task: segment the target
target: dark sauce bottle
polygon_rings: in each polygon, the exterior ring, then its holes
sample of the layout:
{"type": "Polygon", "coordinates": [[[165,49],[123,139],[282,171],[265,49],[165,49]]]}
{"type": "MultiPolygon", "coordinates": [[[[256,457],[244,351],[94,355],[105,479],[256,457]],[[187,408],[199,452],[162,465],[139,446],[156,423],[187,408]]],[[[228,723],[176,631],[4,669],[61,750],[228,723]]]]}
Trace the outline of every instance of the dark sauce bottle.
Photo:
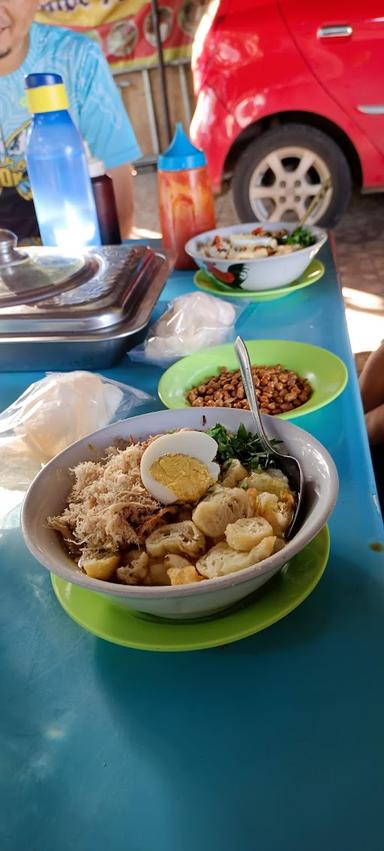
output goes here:
{"type": "Polygon", "coordinates": [[[89,150],[87,150],[89,174],[91,179],[96,206],[102,245],[114,245],[121,244],[121,237],[115,197],[112,178],[106,174],[104,163],[100,160],[95,159],[89,155],[89,150]]]}

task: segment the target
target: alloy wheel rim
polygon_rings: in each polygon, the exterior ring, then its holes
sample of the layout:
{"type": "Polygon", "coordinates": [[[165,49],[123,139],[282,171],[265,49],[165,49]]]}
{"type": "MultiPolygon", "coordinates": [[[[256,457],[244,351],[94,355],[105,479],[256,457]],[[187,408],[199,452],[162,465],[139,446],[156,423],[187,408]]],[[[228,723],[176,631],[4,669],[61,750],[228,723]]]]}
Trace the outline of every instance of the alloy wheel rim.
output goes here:
{"type": "MultiPolygon", "coordinates": [[[[301,218],[326,179],[331,177],[330,171],[324,160],[311,149],[300,146],[284,146],[269,153],[259,162],[252,175],[249,185],[249,202],[257,220],[269,222],[286,221],[296,221],[301,218]]],[[[330,204],[333,193],[331,188],[308,219],[309,224],[315,224],[324,215],[330,204]]]]}

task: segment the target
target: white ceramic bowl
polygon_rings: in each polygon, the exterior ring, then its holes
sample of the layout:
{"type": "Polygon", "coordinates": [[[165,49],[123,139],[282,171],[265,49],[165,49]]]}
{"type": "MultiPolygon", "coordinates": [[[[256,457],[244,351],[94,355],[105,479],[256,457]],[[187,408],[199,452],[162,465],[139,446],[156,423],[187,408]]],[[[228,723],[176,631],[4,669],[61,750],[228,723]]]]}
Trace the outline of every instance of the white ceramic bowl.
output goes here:
{"type": "MultiPolygon", "coordinates": [[[[215,274],[214,269],[227,273],[232,267],[237,266],[232,272],[237,275],[241,274],[242,282],[240,286],[242,290],[254,291],[271,289],[280,287],[290,284],[301,276],[327,239],[327,231],[315,226],[308,227],[316,238],[316,242],[308,248],[302,248],[285,255],[277,255],[245,261],[209,259],[205,257],[198,248],[198,243],[207,241],[216,235],[225,236],[231,234],[247,232],[258,226],[258,222],[251,222],[225,227],[205,232],[191,239],[186,243],[185,250],[188,255],[192,257],[197,266],[215,274]]],[[[297,225],[292,222],[267,223],[264,228],[269,231],[276,231],[284,228],[290,232],[294,230],[297,225]]]]}
{"type": "Polygon", "coordinates": [[[267,433],[282,440],[285,448],[298,458],[302,464],[306,483],[306,504],[303,523],[299,531],[283,550],[254,566],[224,577],[183,586],[133,587],[90,578],[82,572],[65,551],[60,535],[46,525],[46,517],[62,513],[72,483],[69,470],[81,461],[100,457],[106,448],[119,438],[125,439],[131,436],[138,439],[179,427],[202,429],[211,427],[219,422],[235,431],[242,421],[249,430],[253,430],[250,413],[237,410],[207,408],[161,411],[139,416],[113,424],[75,443],[58,455],[45,466],[32,483],[25,498],[22,511],[22,529],[27,546],[33,555],[50,571],[70,582],[104,595],[111,601],[129,608],[169,618],[195,618],[213,613],[232,605],[253,592],[267,581],[293,556],[315,537],[324,525],[335,503],[338,490],[338,477],[333,461],[319,442],[308,433],[294,425],[270,416],[263,417],[267,433]]]}

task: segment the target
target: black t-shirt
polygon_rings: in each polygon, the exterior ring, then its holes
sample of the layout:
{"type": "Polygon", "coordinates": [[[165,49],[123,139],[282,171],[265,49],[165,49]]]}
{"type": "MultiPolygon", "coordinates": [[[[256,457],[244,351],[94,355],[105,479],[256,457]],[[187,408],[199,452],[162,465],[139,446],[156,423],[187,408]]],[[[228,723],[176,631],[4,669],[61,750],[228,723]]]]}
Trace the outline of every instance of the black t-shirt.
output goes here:
{"type": "Polygon", "coordinates": [[[25,200],[18,192],[16,188],[3,188],[0,195],[0,228],[11,230],[17,235],[19,242],[38,239],[40,235],[34,205],[32,200],[25,200]]]}
{"type": "Polygon", "coordinates": [[[0,122],[0,228],[11,230],[15,233],[20,241],[36,241],[39,237],[39,229],[35,211],[27,168],[25,154],[26,141],[31,118],[27,118],[24,122],[8,135],[0,122]]]}

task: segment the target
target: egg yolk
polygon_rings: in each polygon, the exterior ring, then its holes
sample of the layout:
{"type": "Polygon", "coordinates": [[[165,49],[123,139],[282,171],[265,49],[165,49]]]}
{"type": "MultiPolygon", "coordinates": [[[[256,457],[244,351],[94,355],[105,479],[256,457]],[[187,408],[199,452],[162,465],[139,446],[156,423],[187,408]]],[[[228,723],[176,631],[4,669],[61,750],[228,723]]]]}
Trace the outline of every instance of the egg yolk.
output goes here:
{"type": "Polygon", "coordinates": [[[159,457],[153,464],[150,469],[150,474],[156,481],[170,489],[175,495],[178,501],[185,502],[194,502],[200,499],[207,491],[214,481],[206,465],[198,459],[185,455],[172,453],[159,457]]]}

